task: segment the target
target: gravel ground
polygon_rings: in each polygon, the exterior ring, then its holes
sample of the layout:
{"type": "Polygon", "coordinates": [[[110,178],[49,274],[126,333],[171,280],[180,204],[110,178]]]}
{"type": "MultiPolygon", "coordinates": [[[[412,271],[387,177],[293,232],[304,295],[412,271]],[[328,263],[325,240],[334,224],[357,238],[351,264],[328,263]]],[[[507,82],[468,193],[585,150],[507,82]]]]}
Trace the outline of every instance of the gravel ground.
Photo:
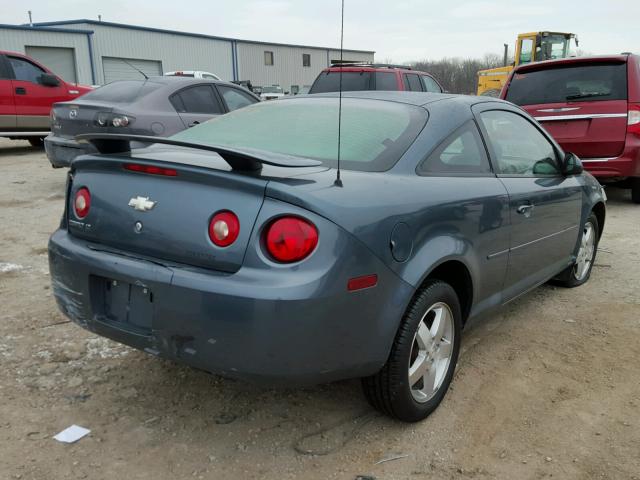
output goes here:
{"type": "Polygon", "coordinates": [[[297,390],[267,390],[220,378],[147,355],[93,335],[68,322],[58,311],[50,291],[46,249],[48,236],[56,229],[62,212],[65,171],[51,169],[43,152],[23,142],[0,139],[0,460],[0,479],[176,479],[180,478],[233,479],[255,478],[354,479],[359,475],[385,479],[640,479],[640,206],[632,205],[628,191],[610,189],[606,229],[591,280],[585,286],[570,290],[544,286],[504,308],[501,313],[471,326],[465,333],[460,363],[451,390],[436,413],[419,425],[400,424],[371,412],[356,380],[297,390]],[[60,444],[50,437],[73,423],[91,429],[91,434],[73,445],[60,444]]]}

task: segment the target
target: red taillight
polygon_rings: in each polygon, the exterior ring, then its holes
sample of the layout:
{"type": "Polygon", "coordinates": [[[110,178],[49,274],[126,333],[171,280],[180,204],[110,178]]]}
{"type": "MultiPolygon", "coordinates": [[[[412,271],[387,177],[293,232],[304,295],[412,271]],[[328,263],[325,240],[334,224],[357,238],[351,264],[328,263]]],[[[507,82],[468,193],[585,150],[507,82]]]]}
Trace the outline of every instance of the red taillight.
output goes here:
{"type": "Polygon", "coordinates": [[[359,277],[349,279],[347,287],[348,291],[354,291],[373,287],[377,285],[378,278],[376,274],[372,274],[359,277]]]}
{"type": "Polygon", "coordinates": [[[73,205],[75,214],[77,218],[82,219],[86,217],[89,212],[91,201],[91,197],[90,193],[88,189],[83,187],[76,192],[73,205]]]}
{"type": "Polygon", "coordinates": [[[632,133],[640,135],[640,104],[630,104],[628,112],[628,133],[632,133]]]}
{"type": "Polygon", "coordinates": [[[299,261],[305,258],[313,252],[317,245],[318,241],[318,232],[315,226],[307,220],[297,217],[281,217],[272,222],[267,229],[265,237],[265,241],[266,247],[269,253],[277,262],[288,263],[299,261]]]}
{"type": "Polygon", "coordinates": [[[174,169],[165,168],[151,165],[135,164],[126,163],[128,164],[123,164],[123,168],[127,170],[137,172],[156,175],[173,176],[177,176],[177,171],[174,169]]]}
{"type": "Polygon", "coordinates": [[[238,237],[240,230],[239,218],[232,211],[222,211],[215,214],[211,219],[209,225],[209,237],[214,244],[220,247],[226,247],[232,244],[238,237]]]}

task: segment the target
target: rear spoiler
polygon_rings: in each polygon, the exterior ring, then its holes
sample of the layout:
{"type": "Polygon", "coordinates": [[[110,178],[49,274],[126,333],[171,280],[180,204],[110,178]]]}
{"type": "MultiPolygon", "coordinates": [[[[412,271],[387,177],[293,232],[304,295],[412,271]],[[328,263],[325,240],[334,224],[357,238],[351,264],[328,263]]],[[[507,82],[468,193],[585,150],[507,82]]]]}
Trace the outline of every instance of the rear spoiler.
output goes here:
{"type": "Polygon", "coordinates": [[[131,152],[131,142],[136,142],[148,144],[161,144],[215,152],[221,157],[235,170],[251,171],[260,170],[263,164],[281,167],[294,168],[310,167],[322,165],[321,161],[249,148],[238,148],[181,141],[163,137],[139,135],[115,134],[90,134],[78,134],[75,139],[83,143],[89,142],[101,153],[111,154],[131,152]]]}

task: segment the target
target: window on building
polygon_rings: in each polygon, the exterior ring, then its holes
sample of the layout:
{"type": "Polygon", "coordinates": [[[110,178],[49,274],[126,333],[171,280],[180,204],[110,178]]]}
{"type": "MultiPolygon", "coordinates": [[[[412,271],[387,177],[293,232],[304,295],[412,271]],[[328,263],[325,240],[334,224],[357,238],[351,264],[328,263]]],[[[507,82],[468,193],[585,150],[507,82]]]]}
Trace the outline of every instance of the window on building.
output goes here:
{"type": "Polygon", "coordinates": [[[311,55],[309,54],[302,54],[302,59],[303,67],[310,67],[311,65],[311,55]]]}
{"type": "Polygon", "coordinates": [[[274,55],[272,51],[264,51],[264,61],[265,65],[269,66],[273,66],[274,64],[274,55]]]}

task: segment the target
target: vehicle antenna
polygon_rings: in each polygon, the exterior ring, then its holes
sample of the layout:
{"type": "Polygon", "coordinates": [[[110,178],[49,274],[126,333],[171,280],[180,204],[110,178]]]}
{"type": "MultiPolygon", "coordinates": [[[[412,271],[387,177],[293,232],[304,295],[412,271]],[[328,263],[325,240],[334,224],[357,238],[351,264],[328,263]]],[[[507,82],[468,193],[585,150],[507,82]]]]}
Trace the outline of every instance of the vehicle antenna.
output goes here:
{"type": "Polygon", "coordinates": [[[144,72],[133,65],[125,59],[123,58],[120,59],[124,62],[139,73],[146,79],[144,80],[148,80],[149,78],[144,72]]]}
{"type": "MultiPolygon", "coordinates": [[[[339,72],[339,101],[338,124],[338,136],[337,159],[337,176],[334,185],[340,187],[344,186],[341,179],[340,163],[341,151],[341,120],[342,98],[342,80],[343,68],[341,64],[339,72]]],[[[341,27],[340,50],[340,62],[342,65],[343,59],[343,47],[344,15],[344,0],[342,0],[341,15],[341,27]]]]}

